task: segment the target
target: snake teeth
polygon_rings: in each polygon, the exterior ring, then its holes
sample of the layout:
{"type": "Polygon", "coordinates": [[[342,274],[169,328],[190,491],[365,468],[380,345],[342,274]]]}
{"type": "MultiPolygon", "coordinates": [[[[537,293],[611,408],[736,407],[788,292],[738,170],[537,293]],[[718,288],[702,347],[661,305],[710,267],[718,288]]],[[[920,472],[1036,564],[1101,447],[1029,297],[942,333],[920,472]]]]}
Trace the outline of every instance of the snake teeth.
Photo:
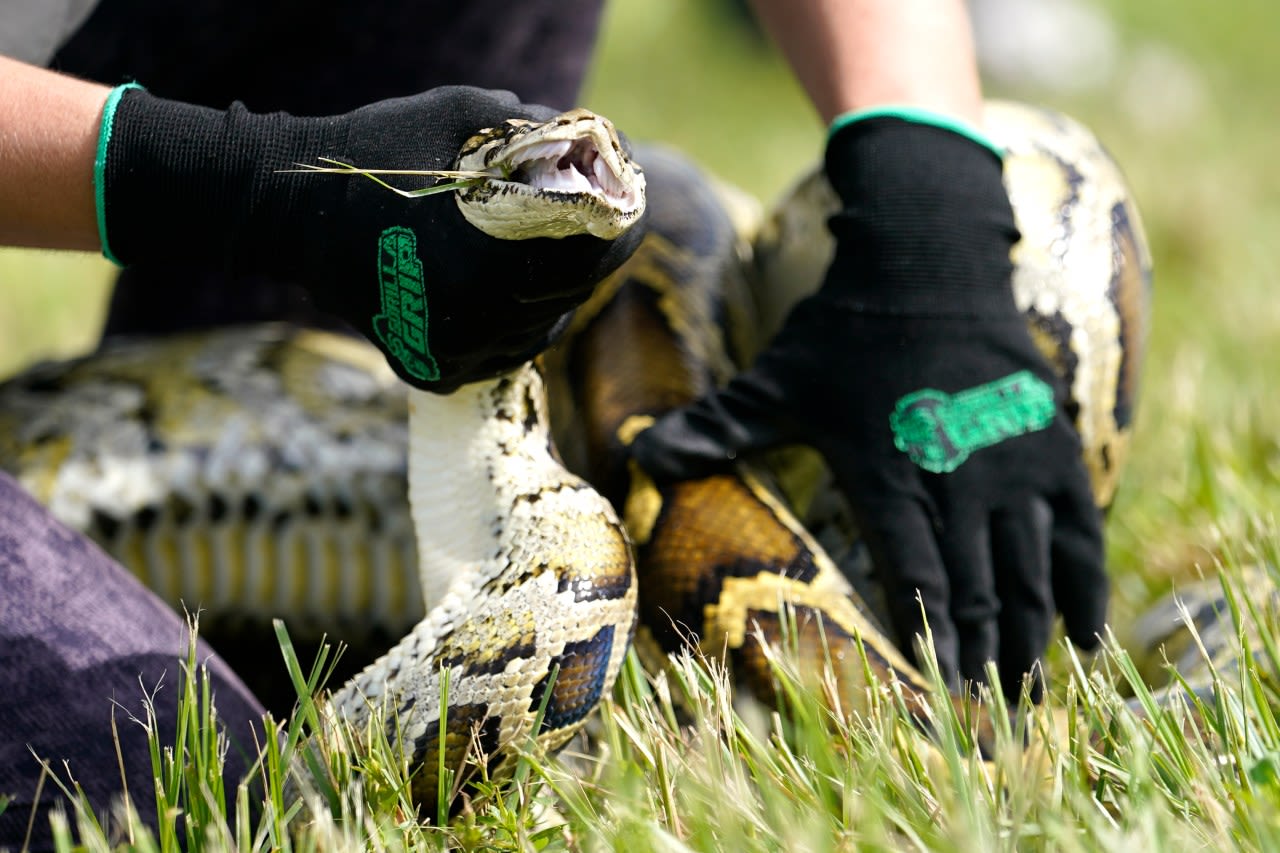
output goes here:
{"type": "Polygon", "coordinates": [[[454,197],[467,220],[489,235],[505,239],[570,236],[585,232],[608,240],[618,236],[639,219],[645,208],[645,184],[642,170],[631,161],[611,123],[587,110],[573,110],[541,124],[515,119],[480,133],[464,144],[457,165],[459,170],[482,172],[492,177],[474,187],[462,189],[454,197]]]}
{"type": "Polygon", "coordinates": [[[634,208],[637,202],[636,190],[625,184],[590,139],[543,142],[522,151],[523,158],[516,163],[511,177],[535,189],[592,194],[622,209],[634,208]]]}

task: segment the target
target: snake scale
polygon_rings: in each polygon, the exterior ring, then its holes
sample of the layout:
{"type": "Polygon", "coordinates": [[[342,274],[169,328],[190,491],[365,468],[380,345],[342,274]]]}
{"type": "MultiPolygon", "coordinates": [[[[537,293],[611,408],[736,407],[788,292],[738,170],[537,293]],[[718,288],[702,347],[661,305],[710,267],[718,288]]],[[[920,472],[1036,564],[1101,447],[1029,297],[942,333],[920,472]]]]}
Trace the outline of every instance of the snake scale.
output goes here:
{"type": "MultiPolygon", "coordinates": [[[[818,174],[803,182],[764,225],[729,202],[715,183],[671,151],[646,150],[634,172],[607,123],[580,110],[540,127],[516,122],[467,143],[480,165],[553,198],[558,232],[599,228],[601,210],[635,218],[647,178],[649,229],[640,250],[580,310],[566,339],[534,365],[442,398],[404,388],[370,346],[340,335],[280,325],[244,327],[109,344],[88,358],[35,367],[0,386],[0,462],[65,522],[87,532],[168,601],[204,611],[204,631],[257,689],[281,681],[255,628],[280,615],[296,634],[320,633],[355,644],[358,664],[395,645],[337,687],[326,707],[360,724],[374,715],[416,768],[413,794],[429,811],[437,801],[436,761],[466,772],[481,754],[498,776],[532,736],[549,749],[566,742],[610,688],[639,619],[645,649],[673,652],[695,641],[711,653],[724,649],[738,678],[767,700],[773,685],[760,641],[776,642],[792,609],[802,660],[833,660],[847,709],[863,705],[866,676],[898,680],[919,707],[928,691],[836,564],[761,470],[746,461],[727,474],[658,488],[627,466],[626,441],[650,418],[696,397],[746,362],[793,302],[817,285],[830,245],[822,222],[834,199],[818,174]],[[501,161],[518,139],[529,162],[501,161]],[[441,673],[448,673],[448,708],[441,726],[441,673]]],[[[1150,263],[1137,212],[1114,164],[1088,131],[1061,115],[1015,105],[991,104],[987,131],[1008,150],[1007,183],[1024,238],[1016,250],[1015,291],[1035,337],[1065,378],[1100,505],[1109,504],[1124,457],[1145,333],[1150,263]]],[[[459,204],[528,203],[528,189],[490,187],[459,204]]]]}

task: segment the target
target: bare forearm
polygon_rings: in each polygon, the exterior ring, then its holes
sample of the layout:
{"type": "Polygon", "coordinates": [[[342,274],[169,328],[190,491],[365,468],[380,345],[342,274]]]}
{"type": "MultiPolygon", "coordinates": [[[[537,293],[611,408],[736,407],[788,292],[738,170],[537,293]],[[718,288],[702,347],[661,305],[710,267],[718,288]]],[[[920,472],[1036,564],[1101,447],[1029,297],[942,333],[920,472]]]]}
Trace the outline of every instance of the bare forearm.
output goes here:
{"type": "Polygon", "coordinates": [[[93,250],[100,248],[94,203],[93,170],[102,110],[110,88],[0,57],[0,244],[30,247],[93,250]]]}
{"type": "Polygon", "coordinates": [[[976,124],[980,122],[981,94],[968,15],[963,0],[751,0],[758,17],[788,59],[821,116],[827,124],[840,113],[890,104],[928,109],[976,124]]]}

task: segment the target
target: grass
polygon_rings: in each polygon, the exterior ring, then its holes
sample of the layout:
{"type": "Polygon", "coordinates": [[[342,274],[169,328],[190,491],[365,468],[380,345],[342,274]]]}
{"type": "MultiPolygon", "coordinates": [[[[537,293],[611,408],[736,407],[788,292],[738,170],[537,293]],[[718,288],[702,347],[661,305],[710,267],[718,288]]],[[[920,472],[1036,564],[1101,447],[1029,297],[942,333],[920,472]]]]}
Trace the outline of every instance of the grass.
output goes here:
{"type": "Polygon", "coordinates": [[[744,704],[716,664],[684,657],[658,677],[647,676],[630,656],[611,700],[603,705],[590,741],[579,740],[562,759],[528,753],[508,785],[485,785],[454,822],[437,827],[412,819],[416,811],[404,795],[410,770],[383,738],[345,728],[321,729],[307,703],[325,668],[320,660],[308,676],[292,656],[288,666],[302,697],[302,711],[286,724],[269,724],[262,762],[247,784],[224,789],[219,772],[224,744],[212,722],[208,683],[191,657],[179,687],[179,723],[173,744],[151,737],[156,792],[139,792],[108,822],[73,798],[71,812],[54,820],[59,848],[138,850],[484,849],[489,850],[1024,850],[1167,849],[1273,849],[1280,836],[1280,719],[1276,715],[1280,635],[1273,614],[1246,594],[1239,564],[1229,564],[1223,573],[1227,609],[1242,626],[1252,626],[1258,656],[1198,666],[1201,690],[1158,699],[1137,674],[1137,665],[1114,642],[1088,667],[1073,656],[1055,703],[1056,721],[1024,704],[997,733],[989,761],[980,760],[948,701],[933,704],[935,738],[924,738],[888,685],[876,688],[866,714],[836,716],[814,691],[805,690],[789,656],[777,655],[774,672],[783,698],[774,710],[744,704]],[[304,730],[324,732],[315,761],[300,761],[304,730]],[[137,819],[148,808],[163,816],[154,834],[137,819]]]}
{"type": "MultiPolygon", "coordinates": [[[[1133,456],[1107,531],[1117,637],[1090,667],[1057,649],[1053,704],[1093,738],[1061,742],[1023,716],[1027,739],[1047,756],[1034,775],[1012,747],[982,766],[955,739],[925,742],[888,700],[860,720],[831,719],[811,695],[796,692],[775,714],[737,709],[722,673],[689,660],[655,683],[631,666],[600,715],[596,740],[562,760],[526,759],[522,780],[442,829],[419,825],[401,796],[403,768],[385,751],[354,777],[340,747],[330,754],[331,789],[307,778],[284,784],[304,718],[277,724],[284,746],[265,758],[266,791],[215,788],[217,758],[196,668],[182,693],[191,722],[181,743],[155,745],[163,800],[133,792],[135,810],[177,807],[199,819],[164,825],[158,837],[101,828],[100,817],[74,809],[61,825],[66,850],[73,835],[92,850],[123,840],[141,849],[407,849],[920,849],[1275,849],[1280,843],[1280,731],[1274,711],[1279,633],[1256,592],[1235,580],[1246,565],[1276,566],[1280,540],[1280,398],[1271,391],[1280,360],[1280,168],[1274,164],[1274,95],[1280,76],[1271,0],[1236,0],[1228,13],[1209,14],[1198,0],[1107,0],[1121,49],[1115,78],[1106,89],[1060,96],[998,82],[990,91],[1051,103],[1094,126],[1127,170],[1145,217],[1156,260],[1156,301],[1133,456]],[[1134,619],[1159,593],[1222,567],[1260,656],[1212,674],[1207,703],[1157,708],[1125,649],[1134,619]],[[1143,72],[1142,56],[1181,56],[1195,84],[1177,89],[1178,74],[1143,72]],[[1125,700],[1151,707],[1144,720],[1125,700]]],[[[777,58],[746,33],[723,24],[716,5],[647,0],[611,4],[597,69],[583,98],[636,138],[665,139],[763,200],[771,200],[818,156],[822,130],[777,58]]],[[[103,261],[40,253],[0,252],[0,375],[36,358],[81,351],[96,337],[109,270],[103,261]]]]}

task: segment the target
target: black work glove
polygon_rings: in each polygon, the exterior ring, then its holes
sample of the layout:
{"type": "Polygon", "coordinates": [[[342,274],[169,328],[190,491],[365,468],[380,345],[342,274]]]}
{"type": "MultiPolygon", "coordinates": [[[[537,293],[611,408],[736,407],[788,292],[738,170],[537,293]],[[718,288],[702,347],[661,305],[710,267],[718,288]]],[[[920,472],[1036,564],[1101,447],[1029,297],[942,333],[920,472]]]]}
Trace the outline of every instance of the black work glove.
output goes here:
{"type": "Polygon", "coordinates": [[[945,677],[983,680],[985,661],[996,660],[1006,691],[1015,697],[1023,678],[1047,647],[1056,610],[1063,614],[1070,639],[1086,649],[1097,645],[1107,602],[1099,510],[1095,507],[1077,436],[1063,408],[1063,386],[1034,345],[1012,298],[1010,250],[1018,237],[997,154],[965,135],[928,124],[882,116],[859,120],[838,130],[828,143],[826,169],[844,207],[829,223],[838,245],[821,290],[796,306],[772,344],[727,387],[664,417],[634,442],[635,457],[657,479],[685,479],[709,474],[741,454],[781,444],[805,443],[821,452],[856,513],[886,591],[894,627],[905,644],[923,631],[922,606],[945,677]]]}
{"type": "Polygon", "coordinates": [[[282,113],[252,114],[239,102],[225,112],[162,99],[137,88],[125,90],[107,117],[97,176],[105,253],[124,264],[145,259],[274,276],[306,285],[321,308],[344,319],[382,349],[399,375],[415,386],[441,392],[509,370],[545,348],[567,322],[568,314],[633,250],[642,233],[637,227],[613,241],[586,235],[561,239],[500,240],[488,236],[464,220],[450,192],[408,200],[363,177],[280,173],[327,157],[365,168],[432,170],[453,168],[460,146],[474,133],[512,118],[544,120],[556,114],[550,108],[519,103],[512,93],[443,86],[412,97],[384,101],[332,118],[301,118],[282,113]]]}

